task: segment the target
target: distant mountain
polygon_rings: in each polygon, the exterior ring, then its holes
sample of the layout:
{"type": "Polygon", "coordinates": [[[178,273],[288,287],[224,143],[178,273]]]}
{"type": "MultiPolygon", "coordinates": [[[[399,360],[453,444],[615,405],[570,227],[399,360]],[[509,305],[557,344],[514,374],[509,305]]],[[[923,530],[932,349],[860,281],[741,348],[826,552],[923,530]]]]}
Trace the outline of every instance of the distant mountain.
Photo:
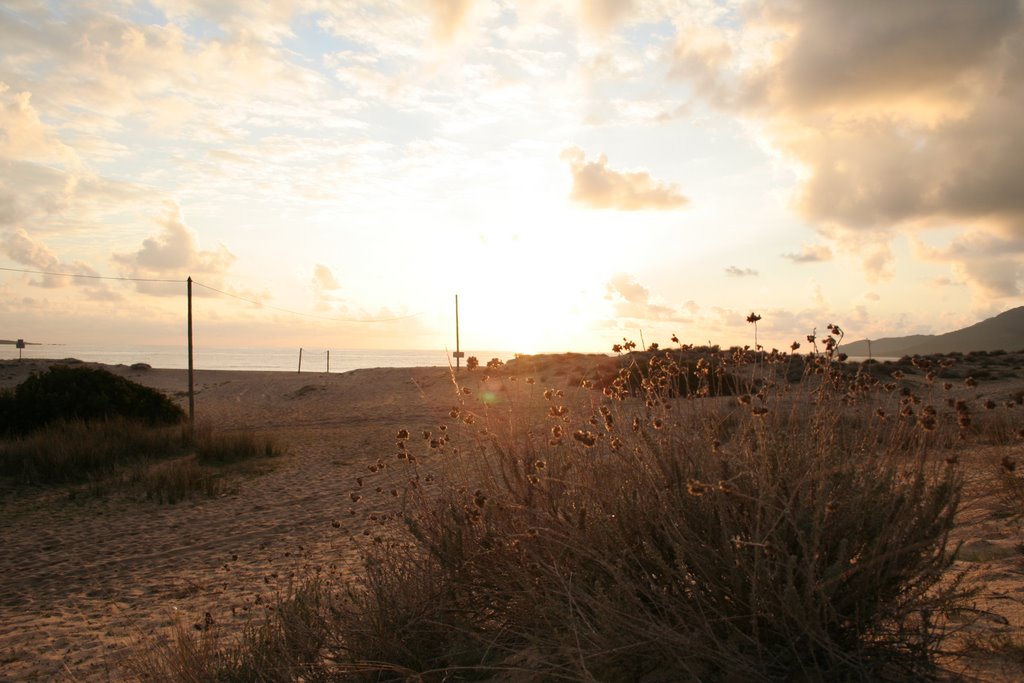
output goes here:
{"type": "MultiPolygon", "coordinates": [[[[938,335],[916,335],[870,340],[870,355],[876,357],[900,357],[905,355],[981,351],[1024,351],[1024,305],[962,329],[938,335]]],[[[868,340],[860,340],[840,346],[839,350],[851,356],[868,356],[868,340]]]]}

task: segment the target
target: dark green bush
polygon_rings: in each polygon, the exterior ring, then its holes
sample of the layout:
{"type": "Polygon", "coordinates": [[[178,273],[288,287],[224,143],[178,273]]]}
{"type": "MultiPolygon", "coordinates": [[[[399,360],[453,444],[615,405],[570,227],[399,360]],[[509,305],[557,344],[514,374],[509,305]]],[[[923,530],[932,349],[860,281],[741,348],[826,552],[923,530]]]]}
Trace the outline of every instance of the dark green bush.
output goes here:
{"type": "Polygon", "coordinates": [[[0,434],[13,435],[24,435],[56,421],[77,420],[87,422],[120,418],[140,421],[150,424],[173,424],[183,420],[184,412],[162,393],[101,369],[55,365],[44,372],[35,374],[12,390],[0,394],[0,434]]]}

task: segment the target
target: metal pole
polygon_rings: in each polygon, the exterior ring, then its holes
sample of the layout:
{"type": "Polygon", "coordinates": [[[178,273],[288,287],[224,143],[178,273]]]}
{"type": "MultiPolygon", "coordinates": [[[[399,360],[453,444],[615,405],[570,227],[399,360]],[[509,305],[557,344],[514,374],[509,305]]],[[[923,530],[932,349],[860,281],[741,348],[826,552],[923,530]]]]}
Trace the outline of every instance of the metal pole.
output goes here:
{"type": "Polygon", "coordinates": [[[302,349],[301,346],[299,350],[298,367],[298,372],[301,373],[302,353],[302,349]]]}
{"type": "Polygon", "coordinates": [[[188,352],[188,386],[189,408],[189,418],[190,428],[194,428],[194,414],[195,410],[194,391],[194,371],[193,348],[193,325],[192,302],[192,279],[189,275],[187,279],[187,307],[188,311],[187,316],[188,352]]]}
{"type": "Polygon", "coordinates": [[[327,353],[327,372],[329,375],[330,371],[330,351],[328,348],[327,353]]]}
{"type": "Polygon", "coordinates": [[[455,298],[455,311],[456,333],[456,366],[457,372],[460,368],[461,356],[459,340],[459,327],[458,304],[458,296],[456,293],[455,298]]]}

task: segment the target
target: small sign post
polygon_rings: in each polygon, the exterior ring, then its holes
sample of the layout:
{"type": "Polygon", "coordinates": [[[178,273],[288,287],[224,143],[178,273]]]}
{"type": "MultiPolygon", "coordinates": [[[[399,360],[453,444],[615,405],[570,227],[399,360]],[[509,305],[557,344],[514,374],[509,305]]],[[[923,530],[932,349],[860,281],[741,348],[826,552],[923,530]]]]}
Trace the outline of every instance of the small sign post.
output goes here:
{"type": "Polygon", "coordinates": [[[22,352],[26,345],[24,339],[17,339],[16,342],[16,347],[19,351],[19,361],[22,360],[22,352]]]}

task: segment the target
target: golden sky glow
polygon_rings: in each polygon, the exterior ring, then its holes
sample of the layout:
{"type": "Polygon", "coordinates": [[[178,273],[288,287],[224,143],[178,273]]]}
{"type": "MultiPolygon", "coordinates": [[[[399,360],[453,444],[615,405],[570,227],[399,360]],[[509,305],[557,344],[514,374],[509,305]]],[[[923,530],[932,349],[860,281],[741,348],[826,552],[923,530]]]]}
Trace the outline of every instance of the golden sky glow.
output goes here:
{"type": "Polygon", "coordinates": [[[204,345],[437,348],[454,346],[454,295],[459,293],[463,348],[519,351],[607,350],[624,337],[666,343],[673,332],[687,342],[753,343],[747,313],[760,313],[759,341],[780,348],[834,321],[853,339],[948,331],[1024,303],[1024,12],[1018,0],[711,1],[697,0],[389,0],[384,2],[167,0],[102,2],[13,0],[0,6],[0,269],[0,337],[71,343],[178,343],[183,336],[185,277],[235,296],[197,290],[197,334],[204,345]],[[138,278],[131,281],[63,277],[18,271],[138,278]]]}

